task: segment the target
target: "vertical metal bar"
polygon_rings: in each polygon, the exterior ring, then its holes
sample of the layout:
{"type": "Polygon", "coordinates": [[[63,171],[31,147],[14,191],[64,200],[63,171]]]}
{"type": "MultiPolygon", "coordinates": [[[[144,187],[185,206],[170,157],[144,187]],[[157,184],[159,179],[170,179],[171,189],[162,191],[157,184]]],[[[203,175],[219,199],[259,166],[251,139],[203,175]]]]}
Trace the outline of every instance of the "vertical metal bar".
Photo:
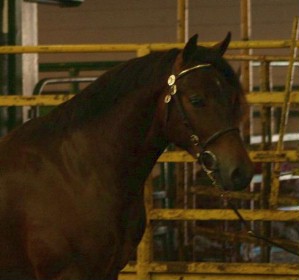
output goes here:
{"type": "MultiPolygon", "coordinates": [[[[175,202],[175,207],[183,209],[184,207],[184,195],[185,183],[186,173],[185,175],[186,170],[185,165],[187,163],[176,163],[176,181],[175,202]]],[[[184,255],[184,249],[183,251],[184,245],[184,225],[185,221],[181,222],[182,221],[177,221],[173,222],[173,225],[176,225],[177,234],[178,258],[179,261],[183,261],[184,255]]]]}
{"type": "Polygon", "coordinates": [[[286,79],[285,90],[285,95],[284,102],[282,110],[282,114],[280,122],[280,126],[279,139],[277,145],[277,151],[281,151],[283,148],[283,139],[287,124],[291,101],[290,99],[290,95],[292,87],[293,82],[294,70],[294,64],[297,52],[296,41],[297,41],[298,33],[298,21],[299,17],[295,17],[293,21],[292,34],[291,42],[290,55],[288,70],[286,79]]]}
{"type": "MultiPolygon", "coordinates": [[[[78,94],[80,91],[80,83],[71,83],[69,88],[69,92],[73,94],[78,94]]],[[[69,76],[72,77],[78,77],[80,72],[81,71],[77,68],[73,67],[69,69],[69,76]]]]}
{"type": "MultiPolygon", "coordinates": [[[[9,44],[8,43],[8,0],[1,0],[0,9],[1,17],[0,15],[1,21],[1,27],[0,44],[1,46],[9,44]]],[[[2,54],[0,57],[0,92],[1,95],[6,95],[9,93],[8,88],[8,82],[9,78],[8,73],[8,54],[2,54]]],[[[0,136],[6,135],[7,131],[7,123],[8,115],[7,108],[3,107],[1,108],[0,109],[0,136]]]]}
{"type": "MultiPolygon", "coordinates": [[[[241,37],[241,41],[248,41],[251,36],[251,0],[240,0],[240,9],[241,37]]],[[[241,80],[243,88],[246,94],[250,93],[251,87],[251,74],[250,61],[241,61],[241,80]]],[[[247,114],[244,119],[244,123],[242,125],[242,131],[244,142],[248,145],[250,144],[250,140],[252,121],[252,110],[250,107],[247,114]]],[[[247,55],[251,54],[251,49],[244,49],[240,51],[242,55],[247,55]]]]}
{"type": "Polygon", "coordinates": [[[138,247],[137,252],[137,279],[144,280],[150,280],[150,273],[149,268],[153,258],[153,230],[151,222],[149,218],[149,214],[153,207],[153,188],[152,175],[147,180],[145,184],[144,195],[144,199],[146,214],[146,228],[142,239],[138,247]]]}
{"type": "MultiPolygon", "coordinates": [[[[251,0],[241,0],[241,8],[240,12],[241,18],[241,40],[246,41],[250,40],[251,34],[251,0]]],[[[242,83],[245,90],[245,92],[249,92],[251,85],[250,61],[244,61],[243,60],[241,69],[242,71],[242,83]]],[[[250,49],[243,49],[241,52],[242,54],[249,55],[251,51],[250,49]]]]}
{"type": "MultiPolygon", "coordinates": [[[[186,207],[186,195],[185,191],[187,186],[186,183],[186,178],[187,167],[185,162],[181,164],[176,164],[175,172],[176,178],[176,190],[173,196],[174,202],[175,207],[184,208],[186,207]]],[[[182,43],[186,41],[188,24],[188,0],[177,0],[177,42],[182,43]]],[[[184,254],[184,250],[186,242],[187,232],[187,222],[170,222],[174,225],[175,223],[177,228],[178,256],[179,260],[183,262],[184,254]]],[[[173,245],[174,231],[169,229],[168,243],[173,245]]],[[[171,260],[174,256],[172,250],[169,250],[171,260]]],[[[171,163],[167,163],[167,168],[171,167],[171,163]]]]}
{"type": "MultiPolygon", "coordinates": [[[[178,0],[177,3],[177,42],[186,42],[188,38],[189,14],[189,0],[178,0]]],[[[179,238],[184,240],[179,240],[179,257],[182,262],[186,252],[185,248],[188,246],[189,240],[189,236],[188,223],[187,221],[183,221],[181,226],[181,222],[178,222],[179,238]]],[[[181,195],[183,202],[183,208],[186,209],[188,208],[188,195],[189,175],[190,171],[188,163],[185,163],[180,167],[184,169],[183,174],[183,189],[181,194],[177,192],[177,196],[181,195]]]]}
{"type": "MultiPolygon", "coordinates": [[[[250,40],[251,32],[251,0],[241,0],[240,5],[241,27],[241,40],[246,41],[250,40]]],[[[250,62],[248,61],[243,61],[241,65],[241,73],[242,83],[245,93],[249,92],[251,88],[251,75],[250,62]]],[[[250,116],[244,119],[248,120],[244,123],[243,128],[243,134],[244,140],[246,143],[250,143],[250,134],[251,120],[250,116]]],[[[252,51],[249,49],[245,49],[240,52],[245,55],[249,55],[252,51]]],[[[251,112],[248,113],[251,114],[251,112]]]]}
{"type": "MultiPolygon", "coordinates": [[[[271,106],[263,106],[261,110],[262,128],[262,141],[261,150],[270,150],[271,148],[272,135],[271,114],[271,106]]],[[[268,209],[269,206],[268,199],[271,187],[271,179],[272,163],[262,163],[262,174],[263,174],[261,186],[261,192],[260,209],[268,209]]],[[[260,91],[270,91],[270,63],[265,61],[261,61],[260,72],[260,91]]],[[[261,262],[270,262],[270,247],[263,245],[261,248],[261,262]]],[[[271,232],[271,223],[262,221],[261,224],[261,232],[263,236],[270,236],[271,232]]]]}
{"type": "MultiPolygon", "coordinates": [[[[188,194],[189,178],[189,174],[190,172],[188,163],[184,163],[184,178],[183,197],[183,209],[187,210],[188,208],[188,194]]],[[[182,244],[183,248],[182,253],[183,251],[183,257],[185,257],[185,249],[188,245],[188,223],[189,222],[185,221],[183,223],[183,240],[182,244]]]]}
{"type": "Polygon", "coordinates": [[[187,42],[189,38],[189,0],[185,0],[185,42],[187,42]]]}
{"type": "MultiPolygon", "coordinates": [[[[298,35],[298,17],[295,17],[293,21],[292,31],[291,35],[291,39],[290,56],[288,69],[286,78],[284,103],[282,109],[280,122],[279,133],[279,137],[276,150],[279,152],[283,150],[284,146],[283,139],[285,132],[287,124],[291,101],[290,99],[293,80],[294,70],[294,64],[297,50],[296,43],[298,35]]],[[[272,178],[272,186],[270,196],[270,208],[276,208],[277,206],[280,183],[279,179],[281,167],[281,163],[277,162],[274,165],[274,170],[272,178]]]]}
{"type": "MultiPolygon", "coordinates": [[[[8,45],[21,45],[21,13],[22,5],[23,1],[13,0],[8,1],[8,45]]],[[[8,73],[9,77],[8,88],[9,94],[18,94],[22,92],[22,59],[20,53],[15,55],[9,55],[9,62],[8,73]]],[[[22,114],[22,109],[15,107],[8,107],[8,119],[7,126],[8,132],[17,126],[15,125],[21,124],[22,114]]]]}
{"type": "Polygon", "coordinates": [[[177,0],[177,42],[181,43],[185,42],[186,32],[186,16],[185,12],[186,8],[186,0],[177,0]]]}
{"type": "MultiPolygon", "coordinates": [[[[37,15],[38,11],[37,8],[37,4],[29,3],[21,1],[21,45],[38,45],[38,23],[37,15]]],[[[22,79],[22,94],[25,96],[32,96],[34,88],[38,81],[38,54],[22,54],[21,59],[22,69],[21,67],[22,79]],[[30,71],[27,70],[30,69],[30,71]]],[[[29,117],[30,110],[31,110],[30,106],[24,106],[22,109],[22,118],[23,122],[28,121],[29,117]]]]}
{"type": "MultiPolygon", "coordinates": [[[[269,150],[271,147],[272,136],[271,113],[271,106],[263,106],[261,111],[262,125],[262,141],[261,150],[269,150]]],[[[271,164],[267,163],[262,164],[263,177],[261,195],[261,201],[260,201],[262,209],[267,209],[269,205],[268,204],[268,198],[271,186],[270,187],[271,181],[271,164]]],[[[270,63],[262,60],[260,70],[260,91],[270,91],[270,63]]]]}

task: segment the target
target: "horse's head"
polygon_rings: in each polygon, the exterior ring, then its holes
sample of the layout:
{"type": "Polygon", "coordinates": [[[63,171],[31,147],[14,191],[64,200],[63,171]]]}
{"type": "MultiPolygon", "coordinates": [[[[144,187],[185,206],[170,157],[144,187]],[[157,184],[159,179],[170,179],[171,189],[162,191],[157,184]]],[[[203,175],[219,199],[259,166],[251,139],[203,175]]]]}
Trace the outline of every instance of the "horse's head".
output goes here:
{"type": "Polygon", "coordinates": [[[253,171],[252,165],[242,141],[238,128],[240,124],[242,107],[246,104],[244,95],[237,76],[229,65],[222,57],[230,41],[230,32],[224,41],[211,48],[197,46],[197,35],[191,38],[183,50],[177,57],[172,70],[172,74],[168,79],[168,86],[164,100],[165,106],[165,115],[166,135],[169,141],[188,151],[198,159],[203,168],[216,183],[229,190],[237,190],[244,189],[249,183],[252,177],[253,171]]]}

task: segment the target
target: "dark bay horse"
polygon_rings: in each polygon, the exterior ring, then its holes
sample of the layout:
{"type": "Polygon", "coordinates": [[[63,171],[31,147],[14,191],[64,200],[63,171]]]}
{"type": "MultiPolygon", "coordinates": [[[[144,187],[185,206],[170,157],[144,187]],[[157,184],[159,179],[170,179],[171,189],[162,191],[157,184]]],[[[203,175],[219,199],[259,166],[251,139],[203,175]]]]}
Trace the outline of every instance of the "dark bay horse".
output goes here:
{"type": "Polygon", "coordinates": [[[165,52],[159,52],[131,60],[106,73],[71,100],[59,106],[46,116],[29,121],[3,138],[0,143],[0,280],[51,279],[66,279],[77,280],[116,279],[119,272],[126,264],[139,242],[144,231],[145,215],[143,200],[143,185],[157,159],[171,141],[196,157],[212,178],[228,190],[244,189],[252,178],[252,166],[237,129],[245,100],[238,79],[229,65],[222,57],[230,41],[230,33],[224,41],[211,48],[197,46],[197,35],[192,37],[182,51],[175,49],[165,52]]]}

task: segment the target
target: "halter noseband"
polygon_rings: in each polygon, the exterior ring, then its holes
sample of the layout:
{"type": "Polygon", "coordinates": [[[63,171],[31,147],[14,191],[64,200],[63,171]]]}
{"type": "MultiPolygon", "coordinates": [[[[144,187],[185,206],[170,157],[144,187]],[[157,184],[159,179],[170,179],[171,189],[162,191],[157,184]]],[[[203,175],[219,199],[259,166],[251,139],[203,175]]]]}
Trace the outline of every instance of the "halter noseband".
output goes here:
{"type": "MultiPolygon", "coordinates": [[[[195,132],[180,100],[176,93],[177,91],[176,81],[187,74],[193,71],[201,68],[210,67],[212,64],[200,64],[193,67],[191,67],[182,71],[176,75],[173,74],[169,76],[168,81],[167,81],[170,88],[170,93],[165,96],[164,102],[167,104],[171,102],[172,98],[174,99],[177,109],[185,126],[190,132],[190,140],[195,147],[198,151],[196,154],[197,160],[200,162],[203,169],[211,179],[214,185],[217,185],[216,180],[213,175],[218,169],[217,164],[217,158],[213,152],[206,150],[207,146],[225,134],[230,132],[235,131],[239,132],[239,129],[235,127],[231,127],[220,130],[216,132],[212,135],[204,142],[200,142],[199,136],[195,132]]],[[[167,110],[166,116],[168,113],[168,108],[167,110]]]]}

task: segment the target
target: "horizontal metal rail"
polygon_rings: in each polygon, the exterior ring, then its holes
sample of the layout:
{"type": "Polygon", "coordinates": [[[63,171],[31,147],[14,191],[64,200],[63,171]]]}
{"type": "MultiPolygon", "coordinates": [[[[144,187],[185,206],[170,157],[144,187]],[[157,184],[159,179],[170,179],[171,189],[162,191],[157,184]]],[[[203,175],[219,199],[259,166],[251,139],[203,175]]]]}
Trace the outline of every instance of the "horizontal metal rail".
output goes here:
{"type": "MultiPolygon", "coordinates": [[[[264,150],[266,151],[249,151],[249,155],[252,161],[255,162],[298,162],[299,158],[299,151],[295,150],[286,150],[279,152],[268,150],[264,150]]],[[[195,162],[196,160],[188,153],[184,151],[170,151],[168,152],[164,152],[160,157],[157,162],[195,162]]]]}
{"type": "MultiPolygon", "coordinates": [[[[224,56],[227,60],[236,61],[249,61],[253,62],[251,66],[259,66],[261,61],[262,62],[268,62],[273,66],[282,66],[282,62],[284,66],[288,65],[289,61],[289,56],[281,55],[267,55],[263,54],[259,55],[253,54],[225,54],[224,56]],[[278,63],[278,65],[273,65],[273,63],[278,63]]],[[[294,60],[296,61],[296,65],[298,65],[299,59],[298,57],[294,60]]]]}
{"type": "MultiPolygon", "coordinates": [[[[264,245],[263,241],[254,237],[250,235],[245,231],[240,232],[238,231],[229,232],[227,231],[219,231],[219,229],[215,228],[215,229],[203,226],[194,226],[196,227],[192,230],[194,231],[194,235],[202,235],[207,237],[213,240],[224,241],[232,242],[233,243],[238,242],[254,244],[255,246],[259,246],[264,245]]],[[[271,240],[278,244],[279,244],[288,248],[292,248],[292,250],[299,252],[299,242],[286,239],[277,238],[271,240]]]]}
{"type": "MultiPolygon", "coordinates": [[[[220,274],[224,273],[237,274],[252,274],[253,270],[257,274],[270,274],[294,275],[298,275],[299,264],[279,264],[249,263],[242,263],[242,266],[239,266],[234,263],[212,263],[196,262],[192,263],[182,262],[152,262],[150,265],[150,271],[156,273],[160,272],[193,273],[211,273],[220,274]]],[[[126,269],[122,271],[133,272],[135,269],[134,265],[128,265],[126,269]]]]}
{"type": "MultiPolygon", "coordinates": [[[[0,106],[55,106],[72,98],[75,95],[69,94],[46,94],[48,95],[32,96],[14,95],[10,95],[0,96],[0,106]]],[[[246,95],[247,100],[249,104],[255,104],[255,105],[259,104],[277,106],[281,106],[284,101],[284,92],[272,91],[274,92],[252,92],[246,95]]],[[[299,104],[299,92],[291,92],[291,102],[294,103],[299,104]]]]}
{"type": "MultiPolygon", "coordinates": [[[[232,209],[152,209],[148,214],[150,220],[193,220],[199,220],[203,221],[210,220],[239,220],[239,218],[232,209]]],[[[280,221],[287,222],[294,221],[299,222],[299,211],[295,210],[290,211],[278,210],[244,210],[240,209],[239,211],[242,216],[244,220],[257,221],[280,221]]]]}
{"type": "MultiPolygon", "coordinates": [[[[212,197],[218,198],[221,197],[222,191],[222,190],[217,187],[211,186],[207,187],[206,185],[195,185],[190,187],[190,189],[189,193],[201,196],[212,197]]],[[[260,201],[261,197],[261,196],[260,192],[246,192],[234,191],[230,191],[229,194],[230,199],[235,199],[249,201],[249,200],[254,201],[260,201]]],[[[299,198],[284,195],[280,195],[278,199],[279,205],[294,206],[298,206],[299,204],[299,198]]]]}
{"type": "Polygon", "coordinates": [[[29,96],[17,95],[6,95],[0,96],[0,106],[56,106],[62,103],[71,99],[75,95],[71,94],[50,94],[48,95],[29,96]]]}
{"type": "MultiPolygon", "coordinates": [[[[34,53],[82,53],[105,52],[138,52],[143,50],[154,51],[163,51],[168,50],[172,48],[177,48],[181,49],[186,45],[182,43],[150,43],[148,44],[93,44],[89,45],[85,44],[73,45],[50,45],[28,46],[4,46],[0,47],[0,54],[11,54],[34,53]]],[[[289,48],[291,45],[291,40],[265,40],[257,41],[251,40],[253,41],[234,41],[230,43],[229,48],[232,49],[262,49],[289,48]]],[[[210,47],[214,45],[219,42],[203,42],[199,45],[210,47]]],[[[299,47],[299,41],[295,44],[299,47]]]]}
{"type": "MultiPolygon", "coordinates": [[[[273,106],[280,106],[284,103],[285,93],[283,92],[276,91],[268,92],[264,92],[260,91],[262,92],[251,92],[246,95],[247,100],[249,104],[256,105],[260,104],[264,105],[273,106]]],[[[291,93],[290,100],[291,103],[299,103],[299,92],[293,92],[291,93]]]]}
{"type": "MultiPolygon", "coordinates": [[[[289,264],[255,263],[215,263],[211,262],[207,263],[203,262],[151,262],[148,267],[148,271],[151,275],[151,279],[175,280],[184,279],[193,280],[203,279],[207,280],[238,279],[238,280],[245,279],[269,279],[273,280],[284,279],[293,280],[298,279],[299,264],[289,264]]],[[[136,274],[137,268],[137,264],[128,264],[122,271],[119,277],[120,280],[131,279],[136,279],[136,275],[131,274],[136,274]]]]}
{"type": "Polygon", "coordinates": [[[101,71],[109,69],[124,62],[126,62],[118,60],[120,61],[86,61],[79,62],[81,61],[73,62],[57,62],[39,63],[39,71],[42,72],[55,72],[76,71],[101,71]]]}
{"type": "Polygon", "coordinates": [[[93,82],[98,78],[96,77],[66,77],[60,78],[62,77],[57,77],[55,78],[45,78],[41,80],[36,84],[34,89],[33,92],[33,96],[37,95],[41,95],[45,86],[47,85],[60,84],[65,84],[63,83],[71,84],[78,83],[76,84],[83,83],[89,83],[93,82]]]}

